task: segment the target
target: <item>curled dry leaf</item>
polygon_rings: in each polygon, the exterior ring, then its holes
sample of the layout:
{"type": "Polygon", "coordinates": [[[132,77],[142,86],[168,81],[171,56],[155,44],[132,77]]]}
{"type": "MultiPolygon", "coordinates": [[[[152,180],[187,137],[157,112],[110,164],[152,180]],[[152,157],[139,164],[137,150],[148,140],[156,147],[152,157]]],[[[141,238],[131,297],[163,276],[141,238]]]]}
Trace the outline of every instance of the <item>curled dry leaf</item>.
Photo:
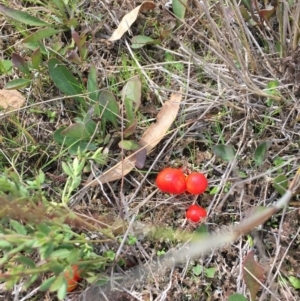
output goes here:
{"type": "Polygon", "coordinates": [[[9,90],[4,89],[0,90],[0,108],[5,109],[3,110],[10,109],[17,109],[21,108],[24,104],[25,102],[25,98],[19,91],[15,90],[9,90]]]}
{"type": "MultiPolygon", "coordinates": [[[[157,116],[157,121],[151,125],[144,133],[140,141],[139,140],[139,145],[146,150],[147,154],[158,144],[165,135],[177,116],[182,98],[182,89],[178,92],[172,94],[169,100],[165,102],[163,106],[157,116]]],[[[134,153],[123,160],[105,172],[100,176],[98,178],[86,183],[86,186],[95,186],[99,182],[106,183],[120,179],[131,171],[135,167],[136,161],[136,153],[134,153]]],[[[140,148],[137,152],[142,152],[140,148]]],[[[137,165],[141,165],[140,161],[137,165]]]]}
{"type": "Polygon", "coordinates": [[[131,26],[135,21],[136,20],[139,13],[139,12],[154,9],[156,5],[153,2],[149,1],[145,1],[140,5],[124,16],[121,21],[117,29],[113,32],[112,36],[107,40],[111,41],[115,41],[120,39],[124,34],[124,33],[128,31],[131,26]]]}

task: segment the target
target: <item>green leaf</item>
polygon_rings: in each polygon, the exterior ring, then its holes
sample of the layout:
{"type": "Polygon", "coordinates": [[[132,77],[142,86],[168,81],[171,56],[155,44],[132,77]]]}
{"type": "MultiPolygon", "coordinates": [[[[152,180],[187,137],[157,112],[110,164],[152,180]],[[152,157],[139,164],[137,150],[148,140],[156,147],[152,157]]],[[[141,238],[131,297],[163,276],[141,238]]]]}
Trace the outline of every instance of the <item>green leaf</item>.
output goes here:
{"type": "Polygon", "coordinates": [[[239,8],[242,16],[247,23],[251,18],[251,16],[249,12],[245,7],[246,6],[240,5],[239,8]]]}
{"type": "Polygon", "coordinates": [[[266,88],[267,89],[264,89],[265,92],[270,95],[278,95],[278,90],[277,90],[279,86],[279,81],[277,80],[273,80],[269,82],[268,81],[266,88]]]}
{"type": "Polygon", "coordinates": [[[53,273],[54,271],[54,274],[58,275],[58,274],[62,273],[65,268],[61,263],[53,262],[52,263],[50,267],[49,265],[49,271],[50,269],[53,273]]]}
{"type": "Polygon", "coordinates": [[[95,66],[91,66],[90,71],[88,77],[87,85],[87,89],[89,94],[89,98],[95,102],[98,100],[99,94],[98,90],[99,90],[98,84],[97,81],[97,73],[96,68],[95,66]]]}
{"type": "Polygon", "coordinates": [[[37,274],[32,274],[34,275],[30,275],[28,279],[27,277],[27,280],[24,285],[24,290],[28,291],[26,290],[41,276],[37,274]]]}
{"type": "Polygon", "coordinates": [[[30,268],[34,268],[36,267],[35,262],[31,259],[25,256],[21,256],[21,255],[17,257],[17,260],[24,265],[30,267],[30,268]]]}
{"type": "Polygon", "coordinates": [[[201,265],[197,264],[198,265],[194,266],[192,270],[194,275],[199,276],[201,275],[203,271],[203,267],[201,265]]]}
{"type": "Polygon", "coordinates": [[[242,0],[242,2],[251,13],[253,11],[252,6],[252,0],[242,0]]]}
{"type": "Polygon", "coordinates": [[[86,150],[93,151],[97,149],[97,145],[93,143],[90,143],[86,141],[82,141],[82,140],[75,143],[71,146],[70,145],[69,151],[70,155],[77,155],[79,148],[80,152],[82,152],[86,150]]]}
{"type": "Polygon", "coordinates": [[[81,85],[77,79],[75,78],[70,70],[58,60],[55,58],[51,58],[48,62],[48,67],[50,76],[54,83],[57,87],[59,89],[65,94],[69,96],[72,96],[84,106],[85,106],[84,98],[80,96],[76,96],[76,95],[84,93],[83,92],[81,85]]]}
{"type": "Polygon", "coordinates": [[[71,168],[66,162],[62,162],[62,168],[65,174],[66,174],[70,177],[73,177],[74,172],[72,168],[71,170],[71,168]]]}
{"type": "Polygon", "coordinates": [[[222,144],[214,146],[212,150],[215,155],[225,161],[230,161],[234,159],[236,152],[233,146],[231,145],[223,145],[222,144]]]}
{"type": "Polygon", "coordinates": [[[8,249],[12,247],[12,244],[4,240],[0,240],[0,248],[1,250],[6,249],[8,249]]]}
{"type": "Polygon", "coordinates": [[[5,6],[1,4],[0,5],[0,12],[1,12],[8,17],[13,19],[23,24],[33,26],[53,26],[43,21],[24,12],[19,11],[5,6]]]}
{"type": "Polygon", "coordinates": [[[248,299],[244,296],[242,294],[236,293],[235,294],[231,294],[228,299],[228,301],[248,301],[248,299]]]}
{"type": "Polygon", "coordinates": [[[277,192],[281,194],[279,195],[284,195],[288,187],[288,180],[286,176],[282,174],[280,175],[278,175],[273,181],[273,185],[277,192]]]}
{"type": "Polygon", "coordinates": [[[187,0],[172,0],[172,5],[174,14],[180,19],[184,19],[186,10],[187,2],[187,0]]]}
{"type": "Polygon", "coordinates": [[[39,290],[43,292],[48,290],[55,280],[56,278],[56,276],[53,276],[43,282],[39,288],[39,290]]]}
{"type": "Polygon", "coordinates": [[[48,236],[51,231],[51,228],[47,225],[44,223],[40,223],[42,224],[38,224],[37,227],[38,231],[39,231],[45,235],[48,236]]]}
{"type": "Polygon", "coordinates": [[[54,292],[58,290],[61,286],[65,285],[66,281],[64,276],[65,275],[61,274],[57,277],[56,278],[52,284],[49,289],[50,292],[54,292]]]}
{"type": "Polygon", "coordinates": [[[292,286],[296,289],[300,289],[300,279],[293,276],[289,276],[288,278],[292,286]]]}
{"type": "Polygon", "coordinates": [[[68,1],[58,0],[51,0],[51,4],[55,6],[56,6],[57,9],[55,15],[58,16],[58,15],[62,16],[63,19],[66,19],[70,17],[67,14],[66,8],[64,3],[66,3],[66,6],[68,6],[69,0],[68,1]]]}
{"type": "Polygon", "coordinates": [[[140,146],[136,141],[132,140],[123,140],[121,141],[120,141],[118,145],[119,145],[120,148],[127,150],[136,150],[140,148],[140,146]]]}
{"type": "Polygon", "coordinates": [[[195,234],[201,235],[205,235],[209,234],[209,232],[207,226],[204,224],[202,224],[196,229],[195,234]]]}
{"type": "Polygon", "coordinates": [[[250,251],[247,255],[243,263],[243,278],[248,289],[249,289],[251,297],[251,300],[255,300],[257,294],[259,290],[261,285],[260,284],[256,279],[258,279],[261,283],[263,280],[265,271],[263,267],[255,261],[254,256],[254,252],[250,251]]]}
{"type": "Polygon", "coordinates": [[[29,49],[33,51],[34,51],[38,48],[40,48],[41,52],[41,54],[46,55],[44,56],[48,56],[49,54],[49,50],[46,50],[45,46],[40,42],[33,42],[31,43],[25,43],[23,44],[25,48],[29,49]]]}
{"type": "Polygon", "coordinates": [[[242,171],[238,171],[237,173],[240,178],[244,179],[248,177],[249,176],[245,173],[247,172],[242,171]]]}
{"type": "Polygon", "coordinates": [[[206,277],[210,278],[214,278],[215,273],[217,270],[217,268],[216,267],[213,267],[209,268],[205,268],[205,273],[206,277]]]}
{"type": "Polygon", "coordinates": [[[21,235],[27,235],[27,231],[25,227],[20,223],[18,221],[12,220],[10,222],[11,227],[17,232],[15,233],[17,233],[21,235]]]}
{"type": "Polygon", "coordinates": [[[50,256],[49,258],[53,260],[64,259],[68,258],[70,254],[70,250],[66,249],[60,249],[53,251],[50,256]]]}
{"type": "Polygon", "coordinates": [[[89,139],[93,134],[96,128],[96,124],[94,121],[90,120],[85,124],[83,123],[75,123],[66,128],[60,133],[63,136],[78,139],[89,139]]]}
{"type": "Polygon", "coordinates": [[[15,79],[8,82],[4,87],[4,89],[8,89],[6,90],[13,89],[20,89],[26,87],[31,84],[31,80],[30,79],[26,79],[20,78],[19,79],[15,79]]]}
{"type": "Polygon", "coordinates": [[[279,85],[279,81],[277,80],[271,80],[267,85],[266,89],[264,89],[264,91],[271,96],[267,98],[267,105],[270,106],[272,105],[275,100],[272,96],[279,96],[281,95],[278,89],[279,85]]]}
{"type": "Polygon", "coordinates": [[[103,253],[103,255],[104,257],[110,259],[112,261],[114,261],[115,257],[115,255],[116,255],[114,251],[110,250],[106,251],[103,253]]]}
{"type": "Polygon", "coordinates": [[[42,28],[23,39],[23,43],[30,43],[37,42],[41,40],[52,36],[62,31],[52,28],[42,28]]]}
{"type": "Polygon", "coordinates": [[[39,172],[37,176],[36,175],[36,180],[39,184],[43,184],[45,181],[45,173],[41,170],[39,170],[39,172]]]}
{"type": "Polygon", "coordinates": [[[129,124],[133,122],[135,118],[135,114],[139,107],[141,103],[141,83],[138,76],[135,76],[128,81],[123,88],[121,93],[123,101],[124,101],[127,119],[129,120],[129,124]]]}
{"type": "Polygon", "coordinates": [[[42,56],[40,48],[38,48],[32,53],[31,58],[32,62],[32,66],[33,68],[38,70],[39,69],[40,69],[42,62],[42,56]]]}
{"type": "Polygon", "coordinates": [[[106,120],[111,122],[116,129],[118,126],[117,122],[117,118],[119,111],[118,103],[117,102],[113,94],[109,91],[105,90],[104,92],[103,90],[99,97],[100,111],[100,116],[106,120]]]}
{"type": "Polygon", "coordinates": [[[46,244],[41,247],[40,246],[39,252],[40,250],[40,255],[42,259],[43,260],[44,260],[48,259],[52,252],[53,252],[54,248],[54,244],[51,242],[50,242],[46,244]]]}
{"type": "Polygon", "coordinates": [[[212,188],[209,193],[211,195],[216,195],[218,192],[220,188],[218,187],[220,186],[216,186],[212,188]]]}
{"type": "Polygon", "coordinates": [[[53,136],[55,141],[60,144],[62,145],[65,144],[67,146],[69,146],[78,141],[78,139],[75,139],[72,137],[63,136],[61,133],[62,132],[68,127],[62,127],[60,128],[54,132],[53,136]]]}
{"type": "Polygon", "coordinates": [[[58,300],[64,300],[66,296],[67,290],[67,284],[65,280],[60,287],[57,292],[57,296],[58,300]]]}
{"type": "Polygon", "coordinates": [[[54,132],[54,140],[58,143],[62,145],[67,145],[65,146],[69,147],[69,153],[72,155],[76,155],[78,150],[78,148],[82,151],[87,150],[85,149],[89,150],[93,151],[93,150],[97,149],[97,145],[93,143],[89,143],[89,141],[83,140],[79,140],[76,138],[63,136],[63,135],[60,133],[66,129],[66,127],[62,127],[54,132]]]}
{"type": "Polygon", "coordinates": [[[139,36],[134,36],[131,41],[132,43],[131,48],[136,49],[142,48],[144,46],[148,44],[157,44],[161,42],[159,40],[155,40],[152,38],[147,36],[141,35],[137,35],[139,36]]]}
{"type": "Polygon", "coordinates": [[[72,250],[71,250],[69,254],[68,259],[69,264],[74,264],[78,263],[78,262],[80,259],[80,250],[78,249],[74,249],[72,250]]]}
{"type": "Polygon", "coordinates": [[[11,60],[0,60],[0,74],[6,74],[11,73],[11,68],[12,70],[13,65],[11,60]]]}
{"type": "Polygon", "coordinates": [[[254,155],[254,159],[257,166],[263,163],[264,159],[266,155],[266,153],[269,148],[271,144],[271,141],[267,140],[260,144],[256,149],[254,155]]]}

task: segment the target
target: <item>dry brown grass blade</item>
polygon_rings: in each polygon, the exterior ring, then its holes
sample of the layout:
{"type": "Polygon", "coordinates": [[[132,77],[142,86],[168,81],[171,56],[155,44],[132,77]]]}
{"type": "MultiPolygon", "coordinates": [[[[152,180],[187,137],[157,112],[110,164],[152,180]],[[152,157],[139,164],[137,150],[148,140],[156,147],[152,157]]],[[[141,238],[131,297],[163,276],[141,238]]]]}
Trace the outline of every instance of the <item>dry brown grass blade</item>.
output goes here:
{"type": "MultiPolygon", "coordinates": [[[[164,103],[164,104],[157,116],[157,121],[150,126],[145,132],[139,142],[140,145],[145,148],[148,153],[158,144],[165,135],[177,116],[182,98],[182,88],[178,93],[172,93],[170,99],[164,103]]],[[[89,182],[86,182],[85,186],[95,186],[98,182],[105,183],[114,181],[120,179],[127,174],[134,168],[136,159],[136,152],[115,165],[110,169],[105,172],[97,178],[89,182]]]]}

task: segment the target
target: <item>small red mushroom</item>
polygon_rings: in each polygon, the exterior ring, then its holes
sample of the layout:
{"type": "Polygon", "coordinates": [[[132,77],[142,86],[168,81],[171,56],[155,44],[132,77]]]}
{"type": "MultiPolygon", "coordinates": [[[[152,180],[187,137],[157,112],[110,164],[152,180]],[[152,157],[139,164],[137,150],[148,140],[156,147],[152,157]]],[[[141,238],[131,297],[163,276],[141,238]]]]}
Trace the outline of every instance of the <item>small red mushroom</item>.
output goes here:
{"type": "Polygon", "coordinates": [[[193,172],[187,176],[186,181],[186,190],[190,193],[194,195],[197,195],[203,193],[207,189],[208,185],[208,181],[204,174],[197,172],[193,172]]]}
{"type": "Polygon", "coordinates": [[[197,205],[192,205],[187,209],[186,214],[186,218],[191,221],[196,222],[196,223],[201,221],[203,218],[207,217],[207,213],[205,209],[197,205]]]}
{"type": "Polygon", "coordinates": [[[163,170],[157,175],[156,182],[157,187],[163,192],[169,193],[172,194],[181,194],[185,192],[186,190],[186,185],[185,176],[181,169],[170,168],[166,168],[163,170]]]}

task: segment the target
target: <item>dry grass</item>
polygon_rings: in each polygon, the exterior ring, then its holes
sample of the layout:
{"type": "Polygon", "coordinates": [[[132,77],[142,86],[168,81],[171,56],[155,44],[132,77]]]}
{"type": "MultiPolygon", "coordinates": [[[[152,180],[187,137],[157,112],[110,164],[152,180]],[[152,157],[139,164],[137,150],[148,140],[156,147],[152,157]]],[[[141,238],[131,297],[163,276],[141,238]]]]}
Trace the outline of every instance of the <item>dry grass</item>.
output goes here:
{"type": "MultiPolygon", "coordinates": [[[[119,93],[125,82],[133,75],[139,74],[143,84],[142,109],[147,119],[138,125],[137,136],[155,119],[160,106],[168,99],[171,92],[184,88],[182,108],[171,132],[147,158],[145,168],[131,173],[122,180],[84,192],[84,187],[76,192],[77,200],[74,209],[91,220],[109,214],[112,220],[109,225],[121,220],[124,228],[115,232],[117,240],[95,246],[100,253],[108,249],[113,250],[117,256],[126,260],[128,267],[124,270],[116,264],[105,270],[113,286],[97,287],[85,285],[77,293],[71,294],[65,299],[86,301],[107,300],[153,300],[157,301],[178,300],[227,300],[230,294],[237,292],[250,297],[242,276],[244,256],[253,249],[258,261],[265,269],[265,277],[256,300],[299,300],[299,293],[287,280],[287,276],[300,276],[298,252],[300,240],[298,199],[295,193],[289,206],[258,228],[232,242],[193,257],[179,258],[185,252],[190,236],[198,227],[187,222],[184,218],[185,209],[195,202],[208,209],[207,225],[210,232],[228,234],[230,226],[237,225],[249,209],[258,206],[270,206],[280,197],[272,185],[273,179],[282,172],[291,182],[299,166],[299,117],[300,73],[297,66],[300,62],[299,33],[300,3],[289,4],[287,0],[279,4],[276,15],[260,27],[251,27],[244,19],[235,1],[197,1],[190,1],[186,17],[172,32],[172,36],[159,45],[151,45],[135,51],[130,46],[130,34],[108,47],[102,40],[108,37],[124,15],[139,3],[92,1],[79,11],[89,19],[81,24],[82,28],[94,33],[88,62],[96,65],[103,90],[108,86],[119,93]],[[157,191],[154,182],[156,173],[166,166],[181,166],[208,174],[210,190],[202,196],[168,196],[157,191]],[[215,156],[211,149],[218,144],[230,144],[236,148],[235,160],[226,163],[215,156]],[[264,141],[272,141],[262,165],[255,166],[254,151],[264,141]],[[213,267],[217,270],[211,279],[204,272],[196,276],[192,268],[199,265],[205,270],[213,267]],[[271,97],[267,90],[271,81],[278,81],[277,94],[271,97]],[[106,15],[106,24],[97,30],[99,14],[106,15]],[[156,260],[158,251],[167,253],[162,262],[156,260]],[[128,245],[128,237],[137,237],[136,243],[128,245]],[[172,266],[173,255],[179,256],[173,260],[179,263],[172,266]],[[119,283],[114,280],[120,277],[124,280],[119,283]],[[173,59],[167,61],[166,53],[173,59]]],[[[46,78],[39,78],[43,86],[36,84],[24,91],[28,100],[27,105],[7,118],[16,118],[23,132],[17,133],[10,123],[0,125],[0,135],[10,133],[9,142],[19,135],[19,145],[17,149],[4,140],[1,152],[6,159],[3,168],[8,166],[24,179],[31,177],[34,169],[42,167],[54,177],[47,178],[49,186],[48,195],[57,200],[63,184],[58,177],[62,176],[61,164],[66,154],[58,153],[52,137],[53,131],[61,125],[73,122],[76,115],[74,104],[66,101],[46,78]],[[56,112],[53,122],[45,112],[56,112]]],[[[160,3],[152,14],[143,14],[131,28],[133,36],[145,29],[153,35],[170,24],[177,24],[174,15],[164,4],[160,3]]],[[[21,52],[18,33],[2,19],[5,37],[12,45],[2,52],[2,57],[7,58],[11,48],[21,52]]],[[[108,169],[122,158],[117,145],[119,135],[114,133],[107,148],[109,155],[108,169]]],[[[17,287],[4,300],[34,300],[39,293],[35,288],[20,294],[17,287]]],[[[91,179],[103,169],[92,166],[91,179]]],[[[0,86],[11,78],[1,75],[0,86]]],[[[88,68],[84,65],[77,67],[83,75],[88,68]]],[[[54,300],[52,295],[45,295],[43,300],[54,300]]]]}

